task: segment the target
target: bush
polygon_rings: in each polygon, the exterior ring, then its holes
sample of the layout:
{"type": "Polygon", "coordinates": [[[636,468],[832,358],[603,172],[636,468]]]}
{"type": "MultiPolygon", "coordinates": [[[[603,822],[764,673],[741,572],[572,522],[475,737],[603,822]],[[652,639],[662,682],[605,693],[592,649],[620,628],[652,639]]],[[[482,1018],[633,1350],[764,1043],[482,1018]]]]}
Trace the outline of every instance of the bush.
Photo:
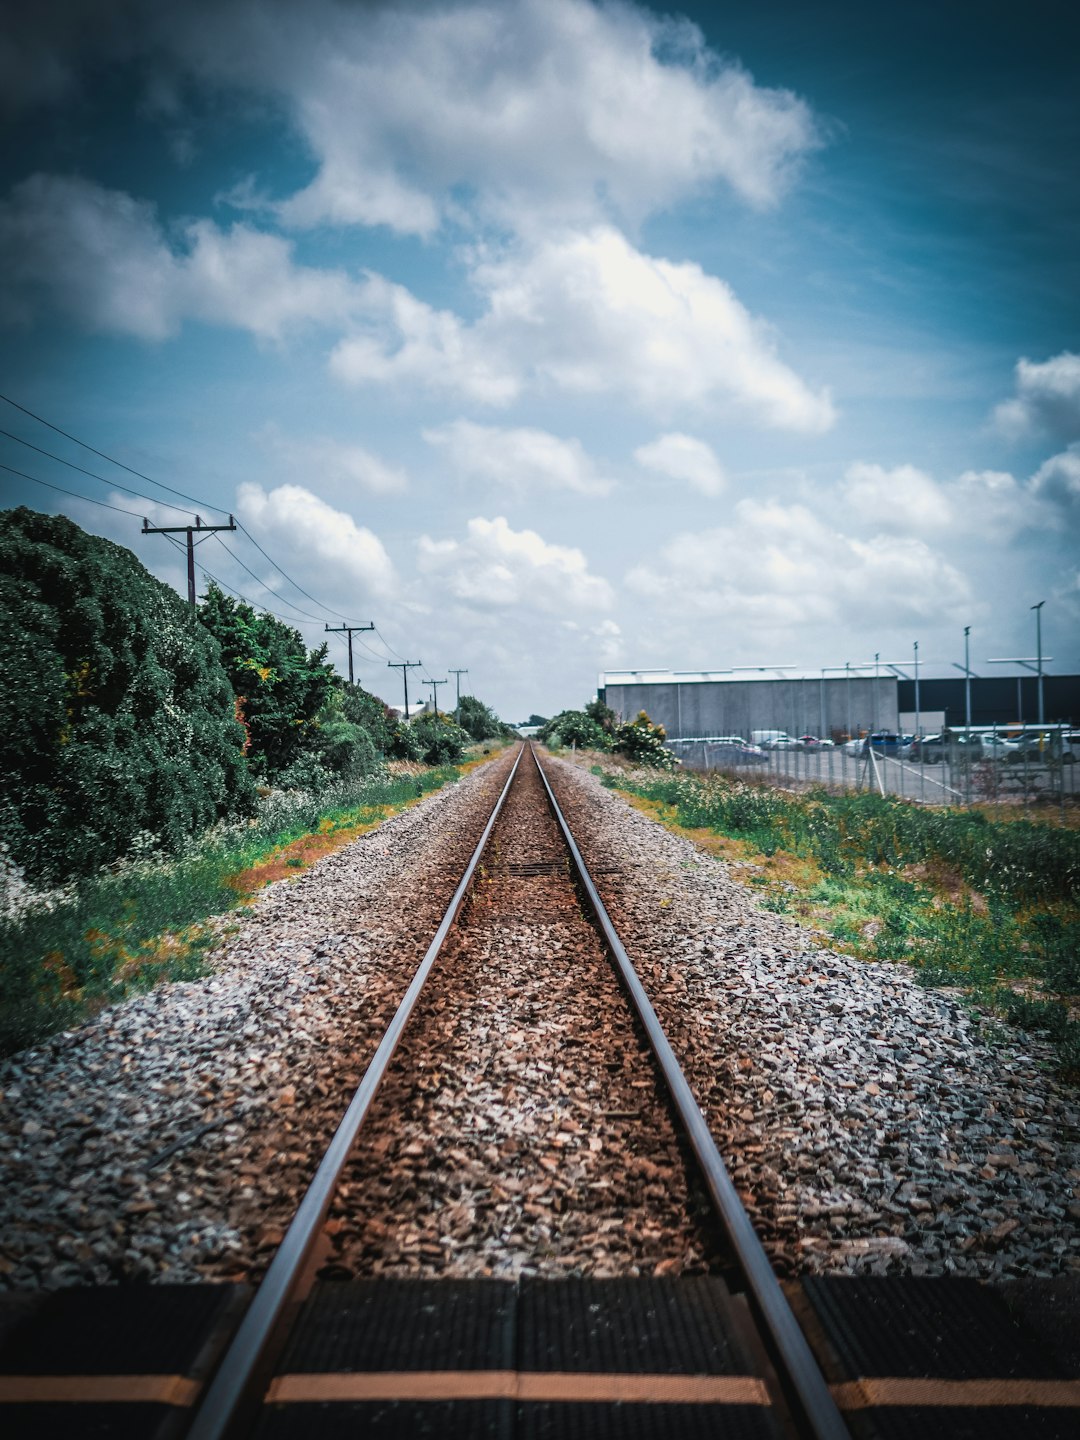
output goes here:
{"type": "Polygon", "coordinates": [[[469,735],[443,714],[425,713],[415,718],[409,727],[414,741],[418,743],[421,751],[419,758],[429,765],[442,765],[451,764],[461,758],[470,739],[469,735]]]}
{"type": "Polygon", "coordinates": [[[609,737],[596,721],[583,711],[577,710],[562,711],[546,723],[539,732],[538,738],[545,744],[553,744],[605,751],[610,750],[611,746],[609,737]]]}
{"type": "Polygon", "coordinates": [[[84,532],[66,517],[41,515],[23,508],[0,514],[0,754],[0,838],[14,863],[38,884],[90,873],[122,856],[149,834],[160,848],[171,853],[220,818],[251,813],[255,796],[243,757],[245,736],[217,644],[173,591],[150,575],[130,551],[84,532]]]}
{"type": "Polygon", "coordinates": [[[653,724],[645,711],[641,711],[635,721],[619,726],[614,733],[614,750],[636,764],[663,770],[674,770],[678,763],[675,756],[665,748],[666,732],[662,726],[653,724]]]}
{"type": "Polygon", "coordinates": [[[245,602],[235,601],[212,584],[198,613],[200,621],[220,644],[223,661],[249,736],[248,761],[255,775],[271,781],[317,743],[318,716],[338,679],[326,661],[326,645],[309,654],[300,633],[267,613],[258,613],[245,602]]]}

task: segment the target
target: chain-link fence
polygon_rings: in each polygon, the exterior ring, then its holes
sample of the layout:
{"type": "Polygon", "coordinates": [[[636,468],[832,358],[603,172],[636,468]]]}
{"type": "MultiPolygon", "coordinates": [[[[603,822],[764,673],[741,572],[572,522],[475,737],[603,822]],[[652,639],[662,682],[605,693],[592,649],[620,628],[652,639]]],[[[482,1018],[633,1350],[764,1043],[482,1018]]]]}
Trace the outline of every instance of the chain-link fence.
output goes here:
{"type": "Polygon", "coordinates": [[[745,778],[754,776],[797,788],[819,786],[894,795],[923,804],[961,806],[1006,804],[1024,808],[1058,806],[1063,811],[1080,795],[1080,732],[1059,724],[1021,729],[1007,726],[962,727],[916,736],[896,732],[870,731],[856,725],[852,737],[791,736],[782,730],[756,731],[750,736],[728,736],[669,741],[669,747],[688,770],[725,772],[745,778]]]}

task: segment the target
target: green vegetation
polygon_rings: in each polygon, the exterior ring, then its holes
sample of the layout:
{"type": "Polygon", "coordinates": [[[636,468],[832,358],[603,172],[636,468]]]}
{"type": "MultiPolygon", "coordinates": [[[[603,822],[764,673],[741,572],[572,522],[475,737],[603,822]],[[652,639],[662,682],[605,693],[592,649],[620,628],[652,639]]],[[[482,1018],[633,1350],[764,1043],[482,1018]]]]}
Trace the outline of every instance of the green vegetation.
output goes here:
{"type": "MultiPolygon", "coordinates": [[[[468,696],[466,729],[443,715],[425,714],[406,724],[378,698],[340,679],[326,660],[326,645],[309,652],[299,631],[212,586],[195,612],[118,545],[87,534],[69,520],[21,509],[0,513],[0,656],[5,682],[0,692],[0,1045],[10,1050],[157,976],[190,974],[209,933],[201,922],[237,901],[230,875],[251,870],[251,857],[317,833],[323,846],[452,775],[473,738],[496,739],[508,732],[483,702],[468,696]],[[388,780],[387,764],[394,759],[438,767],[429,778],[388,780]]],[[[287,874],[315,855],[308,841],[281,863],[287,874]]]]}
{"type": "Polygon", "coordinates": [[[68,519],[20,509],[0,514],[0,790],[0,841],[10,861],[35,882],[54,884],[73,875],[86,875],[137,848],[148,834],[164,849],[179,850],[187,837],[224,818],[252,813],[255,790],[243,755],[244,735],[214,641],[172,590],[153,579],[126,549],[84,533],[68,519]]]}
{"type": "Polygon", "coordinates": [[[995,1009],[1013,1022],[1048,1034],[1057,1044],[1063,1071],[1080,1076],[1080,1025],[1068,1017],[1080,991],[1080,832],[1025,820],[992,821],[979,812],[931,809],[873,795],[789,794],[761,785],[685,775],[652,779],[608,774],[598,769],[605,784],[639,798],[664,822],[727,840],[716,847],[733,858],[758,862],[753,879],[763,891],[767,908],[786,913],[824,934],[835,945],[868,960],[909,963],[925,983],[963,987],[981,1007],[995,1009]]]}
{"type": "Polygon", "coordinates": [[[374,826],[421,795],[460,777],[460,769],[446,767],[408,775],[337,785],[329,794],[313,797],[302,792],[275,792],[260,803],[258,815],[246,824],[220,826],[180,857],[137,860],[70,884],[65,890],[34,897],[0,921],[0,1054],[12,1052],[164,978],[189,980],[202,972],[202,956],[217,931],[205,921],[242,904],[270,880],[295,872],[374,826]]]}
{"type": "Polygon", "coordinates": [[[674,770],[679,762],[665,747],[666,733],[663,727],[652,723],[645,711],[641,711],[634,721],[622,724],[615,712],[598,700],[594,700],[582,710],[563,711],[545,723],[537,737],[550,748],[570,747],[620,754],[636,765],[663,770],[674,770]]]}

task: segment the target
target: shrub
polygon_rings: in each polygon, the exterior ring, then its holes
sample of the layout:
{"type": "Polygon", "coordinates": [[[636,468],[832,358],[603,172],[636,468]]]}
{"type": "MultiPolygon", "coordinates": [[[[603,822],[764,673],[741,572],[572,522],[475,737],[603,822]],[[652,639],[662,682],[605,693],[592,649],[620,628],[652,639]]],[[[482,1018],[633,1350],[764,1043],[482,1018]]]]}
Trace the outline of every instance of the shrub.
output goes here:
{"type": "Polygon", "coordinates": [[[150,575],[129,550],[84,532],[66,517],[41,515],[23,508],[0,514],[0,746],[0,838],[14,863],[36,882],[53,883],[115,861],[149,833],[164,851],[177,852],[189,837],[222,818],[251,812],[255,797],[243,758],[244,734],[217,644],[173,591],[150,575]]]}
{"type": "Polygon", "coordinates": [[[441,714],[425,713],[415,718],[409,728],[415,741],[419,743],[421,753],[418,758],[431,765],[441,765],[450,764],[461,758],[470,739],[467,733],[446,716],[441,714]]]}
{"type": "Polygon", "coordinates": [[[645,711],[641,711],[635,721],[619,726],[614,733],[614,750],[636,764],[658,769],[673,770],[678,763],[674,755],[665,748],[666,732],[662,726],[653,724],[645,711]]]}
{"type": "Polygon", "coordinates": [[[233,600],[212,584],[198,612],[201,622],[220,644],[222,660],[236,696],[241,698],[243,715],[250,741],[247,758],[254,775],[271,780],[316,744],[317,718],[337,681],[331,666],[326,663],[326,645],[309,654],[300,633],[267,613],[258,613],[245,602],[233,600]]]}
{"type": "Polygon", "coordinates": [[[581,710],[567,710],[559,713],[543,726],[538,737],[543,744],[557,744],[604,751],[611,749],[610,738],[596,721],[581,710]]]}

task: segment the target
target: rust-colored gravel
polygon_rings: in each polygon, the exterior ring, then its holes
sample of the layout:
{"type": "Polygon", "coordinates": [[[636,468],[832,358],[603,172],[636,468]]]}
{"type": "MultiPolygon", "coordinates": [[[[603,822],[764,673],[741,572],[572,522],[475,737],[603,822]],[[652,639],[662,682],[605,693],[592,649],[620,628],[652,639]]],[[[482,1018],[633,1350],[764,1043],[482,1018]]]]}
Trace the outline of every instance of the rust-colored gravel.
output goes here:
{"type": "Polygon", "coordinates": [[[566,854],[530,757],[526,756],[489,846],[478,884],[418,1006],[366,1126],[329,1224],[334,1253],[327,1275],[667,1274],[716,1268],[720,1261],[706,1207],[688,1173],[651,1059],[592,925],[585,918],[568,871],[566,854]]]}

